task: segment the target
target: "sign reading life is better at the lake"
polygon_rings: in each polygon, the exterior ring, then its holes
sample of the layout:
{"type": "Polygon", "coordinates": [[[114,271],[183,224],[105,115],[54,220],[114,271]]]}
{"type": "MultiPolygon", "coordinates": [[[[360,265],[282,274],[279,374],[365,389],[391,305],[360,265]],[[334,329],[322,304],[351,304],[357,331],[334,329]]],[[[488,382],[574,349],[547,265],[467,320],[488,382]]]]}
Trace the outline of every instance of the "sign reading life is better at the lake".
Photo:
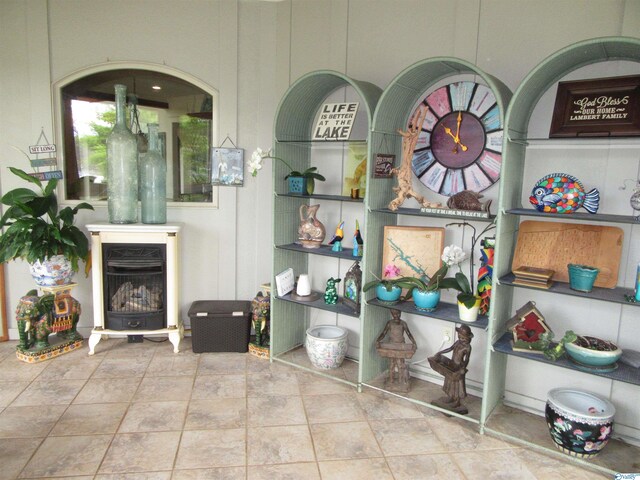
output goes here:
{"type": "Polygon", "coordinates": [[[352,103],[327,103],[322,106],[313,134],[312,140],[324,140],[333,141],[348,140],[350,136],[353,123],[355,119],[359,103],[355,102],[352,103]]]}

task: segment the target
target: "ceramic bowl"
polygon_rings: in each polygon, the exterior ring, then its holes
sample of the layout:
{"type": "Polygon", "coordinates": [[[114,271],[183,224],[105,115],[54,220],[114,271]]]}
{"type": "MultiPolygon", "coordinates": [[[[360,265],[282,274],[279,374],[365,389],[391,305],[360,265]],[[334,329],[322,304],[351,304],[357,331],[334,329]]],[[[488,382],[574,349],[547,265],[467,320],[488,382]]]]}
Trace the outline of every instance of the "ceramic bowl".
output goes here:
{"type": "Polygon", "coordinates": [[[550,434],[557,448],[571,456],[587,458],[597,455],[607,444],[612,434],[615,411],[614,405],[606,399],[589,392],[571,389],[559,388],[549,391],[546,404],[545,415],[550,434]]]}
{"type": "Polygon", "coordinates": [[[309,359],[314,367],[321,369],[334,369],[340,367],[346,355],[348,346],[348,331],[342,327],[330,325],[321,325],[309,328],[306,332],[306,340],[305,345],[309,359]]]}
{"type": "Polygon", "coordinates": [[[586,342],[590,345],[594,346],[603,341],[595,337],[583,336],[571,343],[565,343],[565,349],[570,358],[582,365],[593,367],[603,367],[613,365],[618,361],[622,354],[622,350],[618,347],[610,342],[604,342],[611,346],[612,350],[597,350],[578,345],[576,342],[581,339],[583,344],[586,342]]]}

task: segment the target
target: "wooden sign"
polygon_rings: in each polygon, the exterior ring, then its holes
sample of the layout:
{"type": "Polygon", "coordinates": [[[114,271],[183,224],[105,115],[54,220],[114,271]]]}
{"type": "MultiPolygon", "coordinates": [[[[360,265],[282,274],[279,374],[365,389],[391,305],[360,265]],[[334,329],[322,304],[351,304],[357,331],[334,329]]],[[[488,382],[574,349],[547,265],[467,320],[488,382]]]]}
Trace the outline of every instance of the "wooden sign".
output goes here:
{"type": "Polygon", "coordinates": [[[55,144],[49,144],[47,145],[33,145],[29,146],[29,153],[32,154],[53,153],[57,152],[56,151],[56,147],[55,144]]]}
{"type": "Polygon", "coordinates": [[[29,173],[29,175],[39,179],[41,181],[46,181],[54,179],[58,179],[59,180],[63,178],[63,176],[62,171],[58,170],[53,170],[55,171],[39,172],[33,173],[29,173]]]}
{"type": "Polygon", "coordinates": [[[596,137],[619,136],[640,136],[640,75],[628,76],[565,82],[559,82],[549,137],[596,137]]]}
{"type": "Polygon", "coordinates": [[[351,129],[357,113],[359,102],[353,102],[351,103],[328,103],[323,105],[314,130],[312,140],[344,141],[349,139],[351,133],[351,129]]]}
{"type": "Polygon", "coordinates": [[[391,178],[392,174],[391,171],[394,166],[395,162],[395,154],[376,154],[373,174],[374,178],[391,178]]]}

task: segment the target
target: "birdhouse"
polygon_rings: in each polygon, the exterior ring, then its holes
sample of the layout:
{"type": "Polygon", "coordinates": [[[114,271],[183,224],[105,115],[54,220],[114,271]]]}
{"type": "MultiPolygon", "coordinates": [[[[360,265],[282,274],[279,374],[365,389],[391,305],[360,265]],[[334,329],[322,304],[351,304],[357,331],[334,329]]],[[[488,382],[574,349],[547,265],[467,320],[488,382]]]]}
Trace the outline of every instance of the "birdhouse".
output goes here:
{"type": "Polygon", "coordinates": [[[513,340],[513,350],[528,351],[538,353],[548,347],[548,338],[542,335],[546,333],[552,333],[540,311],[535,307],[535,303],[530,301],[520,308],[507,324],[507,329],[512,332],[513,340]]]}

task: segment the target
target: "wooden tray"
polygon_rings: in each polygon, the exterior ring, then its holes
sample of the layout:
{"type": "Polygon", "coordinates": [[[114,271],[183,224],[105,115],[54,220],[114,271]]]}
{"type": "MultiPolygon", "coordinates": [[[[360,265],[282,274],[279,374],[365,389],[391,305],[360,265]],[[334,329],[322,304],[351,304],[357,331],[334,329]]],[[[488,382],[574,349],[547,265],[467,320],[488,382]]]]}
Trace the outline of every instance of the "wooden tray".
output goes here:
{"type": "Polygon", "coordinates": [[[552,280],[561,282],[569,283],[567,264],[571,263],[592,266],[600,269],[594,286],[606,288],[615,288],[617,283],[619,266],[622,252],[623,232],[619,227],[613,227],[596,225],[534,221],[523,221],[520,225],[512,265],[512,270],[526,266],[550,269],[555,271],[552,280]]]}

